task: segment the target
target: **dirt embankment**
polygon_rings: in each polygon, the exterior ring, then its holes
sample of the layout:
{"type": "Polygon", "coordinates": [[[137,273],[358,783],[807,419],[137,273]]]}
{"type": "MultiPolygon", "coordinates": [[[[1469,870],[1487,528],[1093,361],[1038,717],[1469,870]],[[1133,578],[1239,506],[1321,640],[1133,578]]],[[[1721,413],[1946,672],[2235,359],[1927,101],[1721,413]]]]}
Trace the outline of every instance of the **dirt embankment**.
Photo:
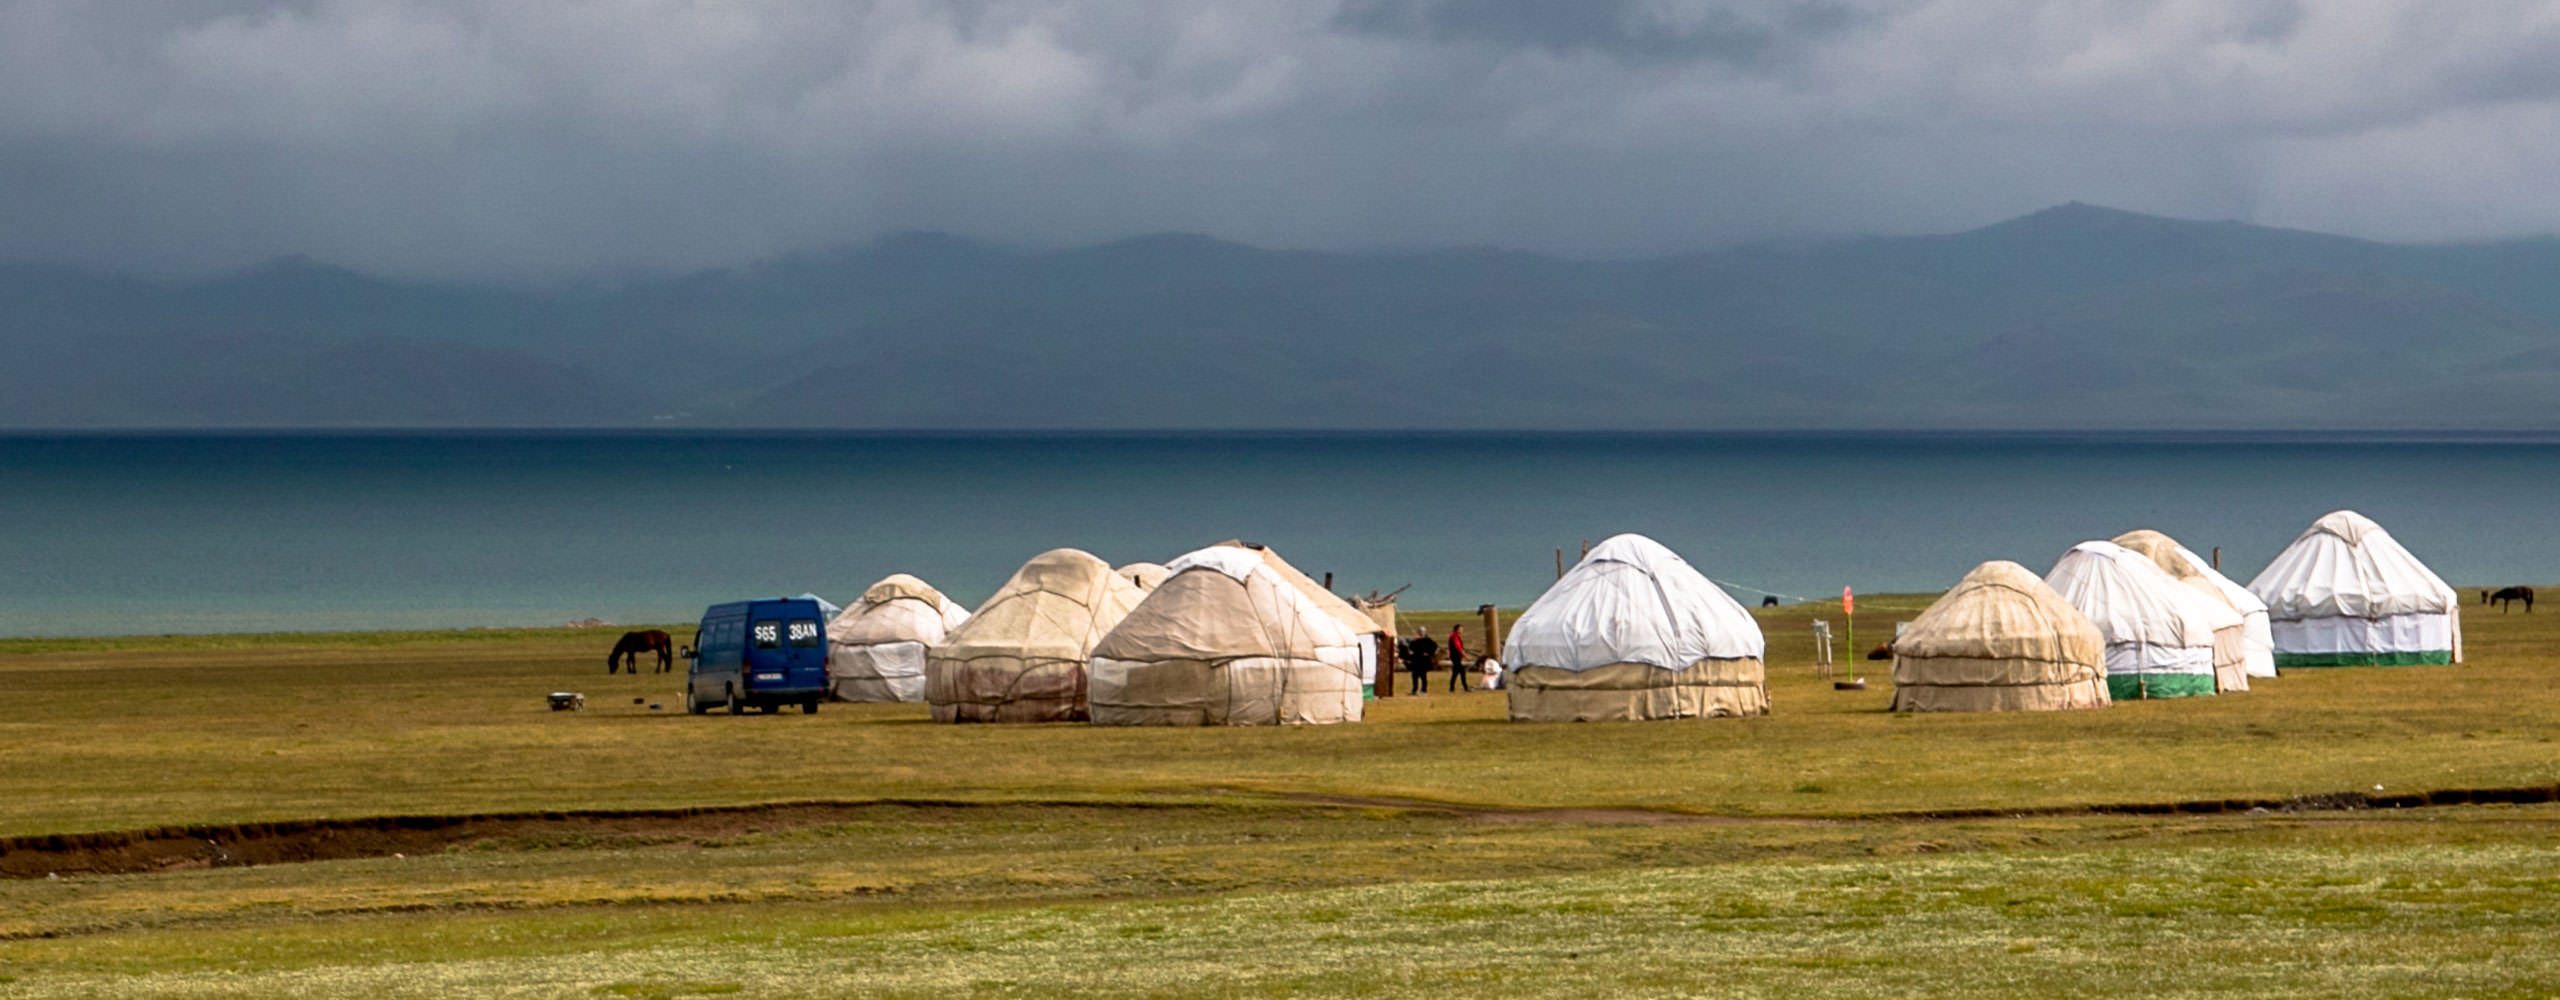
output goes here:
{"type": "MultiPolygon", "coordinates": [[[[423,853],[472,842],[508,838],[537,843],[547,838],[566,844],[617,838],[702,839],[878,818],[882,809],[964,810],[990,808],[1162,809],[1203,807],[1138,803],[869,800],[773,803],[743,806],[377,817],[171,827],[132,831],[24,836],[0,839],[0,877],[21,879],[303,862],[423,853]]],[[[2223,799],[2020,808],[1976,808],[1814,816],[1727,816],[1641,808],[1528,809],[1402,799],[1334,796],[1283,796],[1283,800],[1318,808],[1384,808],[1448,814],[1490,823],[1649,824],[1858,822],[1922,822],[2064,815],[2191,815],[2261,811],[2275,813],[2560,802],[2560,785],[2386,793],[2349,792],[2267,799],[2223,799]]]]}

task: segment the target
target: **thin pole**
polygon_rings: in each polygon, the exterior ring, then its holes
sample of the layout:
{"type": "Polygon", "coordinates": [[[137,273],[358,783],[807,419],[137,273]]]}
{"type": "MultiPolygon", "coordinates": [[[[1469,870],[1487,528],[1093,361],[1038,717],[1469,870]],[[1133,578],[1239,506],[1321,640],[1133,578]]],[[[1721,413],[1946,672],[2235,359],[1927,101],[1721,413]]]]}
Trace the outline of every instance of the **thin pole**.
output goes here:
{"type": "Polygon", "coordinates": [[[1559,581],[1564,571],[1564,564],[1561,547],[1555,548],[1555,576],[1559,581]]]}

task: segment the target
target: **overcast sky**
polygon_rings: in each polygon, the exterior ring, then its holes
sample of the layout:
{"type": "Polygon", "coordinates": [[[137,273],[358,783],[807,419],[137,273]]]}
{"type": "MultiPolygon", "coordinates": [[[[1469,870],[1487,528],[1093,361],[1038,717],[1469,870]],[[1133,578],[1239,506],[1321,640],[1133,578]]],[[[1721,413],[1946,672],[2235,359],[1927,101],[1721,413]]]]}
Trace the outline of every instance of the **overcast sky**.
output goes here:
{"type": "Polygon", "coordinates": [[[916,228],[1043,246],[1178,229],[1268,246],[1356,249],[1474,243],[1582,255],[1640,254],[1795,236],[1955,231],[2072,199],[2178,216],[2237,219],[2391,239],[2468,239],[2560,230],[2560,2],[2401,0],[1088,0],[569,3],[565,0],[0,0],[0,254],[163,273],[205,273],[293,252],[393,275],[533,278],[720,265],[916,228]]]}

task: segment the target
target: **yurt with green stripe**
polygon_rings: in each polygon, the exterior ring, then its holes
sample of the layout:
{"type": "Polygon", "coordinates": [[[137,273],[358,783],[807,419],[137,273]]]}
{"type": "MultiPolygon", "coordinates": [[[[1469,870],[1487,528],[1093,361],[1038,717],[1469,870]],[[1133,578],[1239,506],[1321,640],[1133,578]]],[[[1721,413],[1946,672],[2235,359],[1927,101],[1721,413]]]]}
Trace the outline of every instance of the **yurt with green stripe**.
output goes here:
{"type": "Polygon", "coordinates": [[[2377,523],[2353,511],[2339,510],[2319,518],[2248,585],[2267,606],[2277,667],[2459,664],[2463,657],[2458,598],[2454,591],[2377,523]]]}
{"type": "Polygon", "coordinates": [[[2236,649],[2244,623],[2238,613],[2172,578],[2146,556],[2108,541],[2088,541],[2074,547],[2047,573],[2046,584],[2096,625],[2105,642],[2104,659],[2109,697],[2117,701],[2214,695],[2218,690],[2216,672],[2217,632],[2228,632],[2226,646],[2236,649]]]}

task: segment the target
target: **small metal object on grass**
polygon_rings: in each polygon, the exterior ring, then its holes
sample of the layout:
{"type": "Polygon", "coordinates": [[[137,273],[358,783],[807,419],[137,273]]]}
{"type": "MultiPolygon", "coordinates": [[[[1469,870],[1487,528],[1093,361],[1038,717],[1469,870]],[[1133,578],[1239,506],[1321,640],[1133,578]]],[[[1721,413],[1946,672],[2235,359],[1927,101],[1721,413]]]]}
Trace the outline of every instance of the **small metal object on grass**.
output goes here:
{"type": "Polygon", "coordinates": [[[585,702],[583,694],[576,692],[552,692],[548,697],[549,706],[554,711],[574,711],[583,709],[585,702]]]}
{"type": "Polygon", "coordinates": [[[1837,690],[1865,690],[1867,685],[1863,678],[1860,677],[1845,681],[1835,681],[1833,687],[1837,690]]]}

